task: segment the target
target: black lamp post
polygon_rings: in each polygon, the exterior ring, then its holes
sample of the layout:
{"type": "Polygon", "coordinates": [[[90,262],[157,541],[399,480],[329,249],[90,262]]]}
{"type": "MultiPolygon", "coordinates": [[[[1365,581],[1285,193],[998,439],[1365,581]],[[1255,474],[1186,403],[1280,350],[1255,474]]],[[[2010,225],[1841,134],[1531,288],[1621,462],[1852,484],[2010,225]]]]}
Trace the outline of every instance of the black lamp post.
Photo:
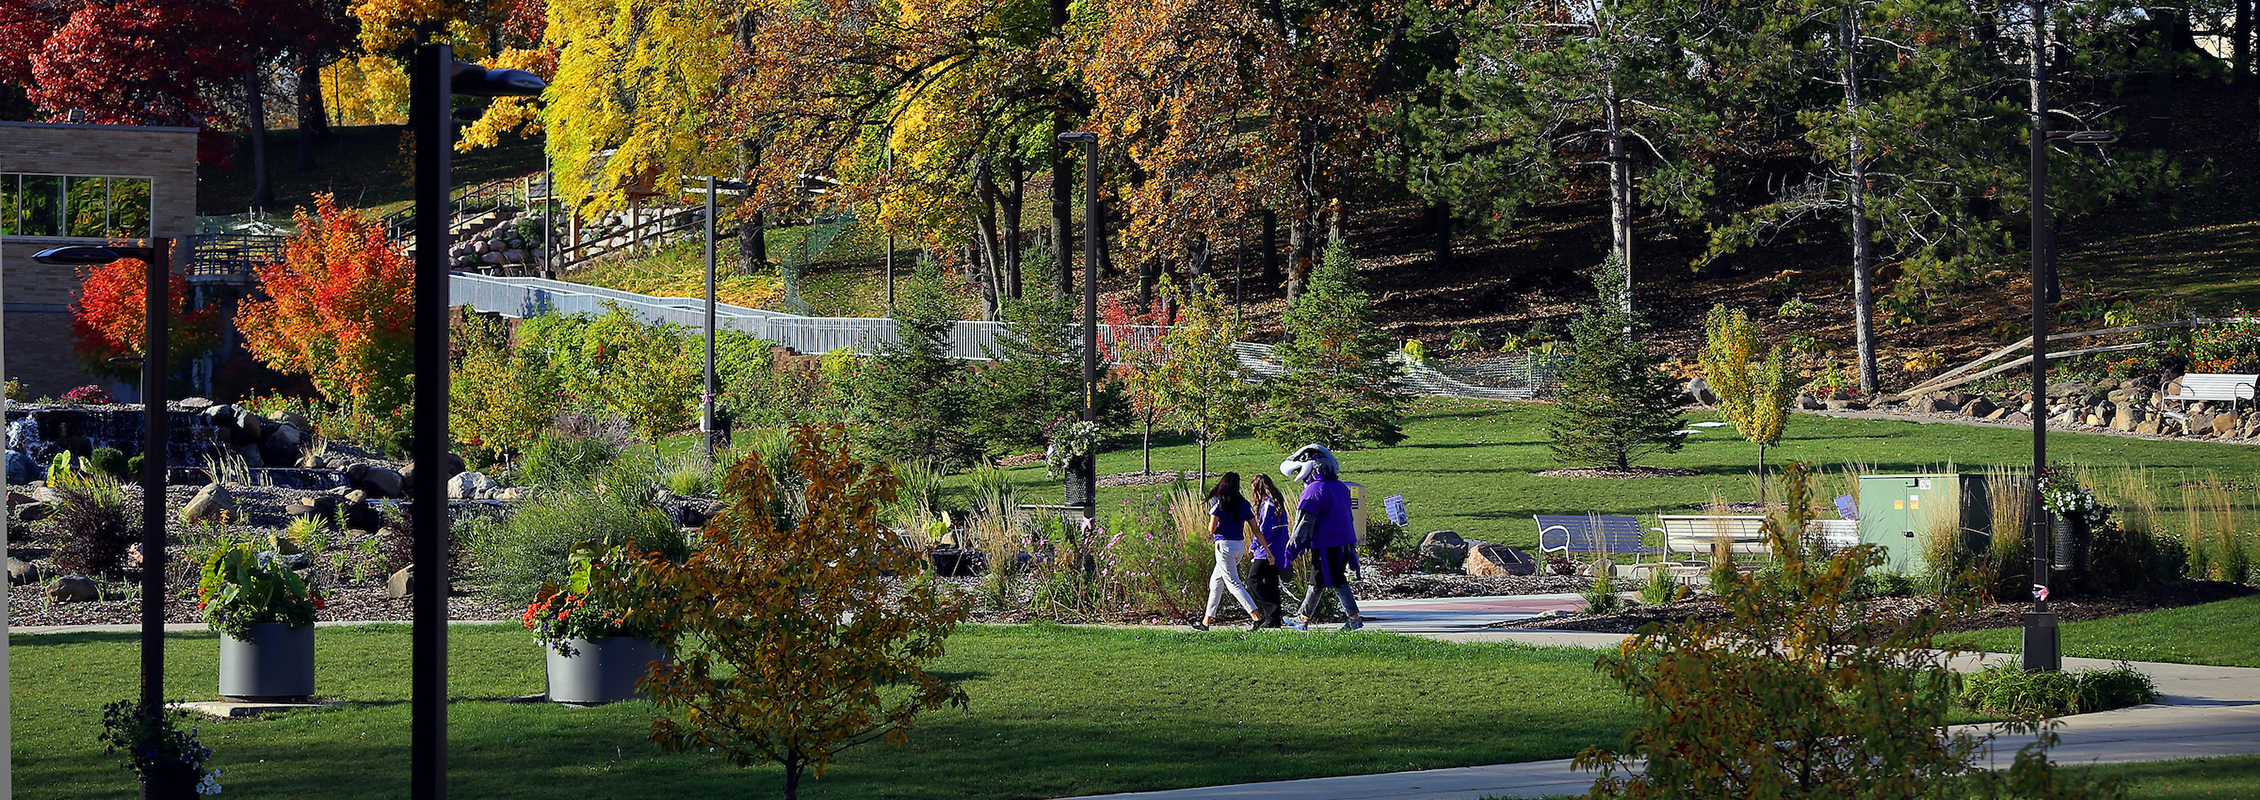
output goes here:
{"type": "Polygon", "coordinates": [[[523,70],[487,68],[455,61],[450,44],[419,45],[411,78],[411,125],[416,134],[415,231],[415,396],[413,458],[418,476],[413,494],[413,621],[411,798],[435,800],[446,797],[447,630],[447,496],[448,411],[450,182],[454,95],[495,96],[534,96],[546,88],[543,79],[523,70]]]}
{"type": "MultiPolygon", "coordinates": [[[[1084,389],[1082,421],[1096,423],[1096,390],[1098,385],[1097,322],[1098,268],[1105,230],[1100,210],[1097,183],[1098,135],[1091,132],[1071,132],[1059,135],[1060,141],[1077,142],[1082,146],[1085,170],[1084,182],[1086,215],[1084,238],[1083,369],[1084,389]]],[[[1095,522],[1096,498],[1096,453],[1088,453],[1081,460],[1081,485],[1084,515],[1087,522],[1095,522]]],[[[1066,266],[1061,253],[1063,275],[1066,266]]]]}
{"type": "MultiPolygon", "coordinates": [[[[141,259],[146,266],[144,350],[141,395],[146,410],[142,476],[141,649],[140,692],[141,710],[153,718],[163,714],[164,621],[167,526],[166,500],[167,444],[169,439],[166,378],[169,348],[170,238],[160,237],[147,240],[147,246],[76,246],[47,249],[32,255],[36,262],[53,265],[103,265],[125,258],[141,259]]],[[[149,785],[149,798],[192,797],[193,786],[149,785]]]]}

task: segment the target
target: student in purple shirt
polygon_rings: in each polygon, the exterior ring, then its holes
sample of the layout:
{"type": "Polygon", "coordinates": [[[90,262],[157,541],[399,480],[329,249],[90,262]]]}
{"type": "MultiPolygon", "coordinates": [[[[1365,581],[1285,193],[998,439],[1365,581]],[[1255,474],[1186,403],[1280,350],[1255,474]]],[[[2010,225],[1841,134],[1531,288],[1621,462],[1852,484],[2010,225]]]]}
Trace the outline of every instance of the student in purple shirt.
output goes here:
{"type": "Polygon", "coordinates": [[[1192,625],[1195,630],[1205,631],[1215,624],[1215,616],[1221,609],[1223,594],[1227,590],[1256,623],[1262,620],[1256,612],[1257,606],[1240,577],[1239,562],[1247,555],[1246,534],[1253,531],[1254,511],[1240,490],[1240,475],[1235,472],[1226,472],[1206,496],[1210,518],[1209,530],[1214,547],[1215,564],[1211,574],[1205,616],[1200,622],[1192,625]]]}
{"type": "Polygon", "coordinates": [[[1259,536],[1251,542],[1250,550],[1253,560],[1249,575],[1251,593],[1257,602],[1262,619],[1251,625],[1250,630],[1282,627],[1281,581],[1291,568],[1291,563],[1286,558],[1289,531],[1284,511],[1285,503],[1279,491],[1267,475],[1258,473],[1250,481],[1256,513],[1256,526],[1259,536]]]}
{"type": "Polygon", "coordinates": [[[1289,562],[1302,553],[1311,553],[1311,584],[1300,610],[1300,619],[1290,624],[1298,630],[1307,630],[1312,615],[1317,611],[1322,589],[1332,589],[1349,618],[1340,630],[1349,631],[1364,627],[1345,572],[1355,565],[1357,536],[1349,489],[1339,478],[1339,464],[1329,450],[1316,444],[1303,447],[1281,465],[1282,474],[1305,483],[1298,504],[1299,515],[1285,553],[1289,562]]]}

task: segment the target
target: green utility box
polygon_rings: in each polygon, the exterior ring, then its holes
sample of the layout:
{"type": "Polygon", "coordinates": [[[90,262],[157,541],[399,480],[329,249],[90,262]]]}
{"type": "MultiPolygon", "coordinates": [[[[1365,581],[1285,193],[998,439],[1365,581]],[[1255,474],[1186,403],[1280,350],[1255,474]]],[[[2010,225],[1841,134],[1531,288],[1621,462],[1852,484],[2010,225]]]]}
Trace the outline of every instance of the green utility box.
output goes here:
{"type": "Polygon", "coordinates": [[[1927,566],[1924,550],[1925,535],[1935,527],[1950,526],[1955,530],[1938,532],[1963,539],[1964,546],[1981,549],[1990,543],[1991,508],[1985,475],[1921,474],[1913,475],[1868,475],[1860,476],[1858,502],[1860,540],[1864,543],[1880,545],[1887,555],[1881,569],[1902,574],[1921,573],[1927,566]]]}

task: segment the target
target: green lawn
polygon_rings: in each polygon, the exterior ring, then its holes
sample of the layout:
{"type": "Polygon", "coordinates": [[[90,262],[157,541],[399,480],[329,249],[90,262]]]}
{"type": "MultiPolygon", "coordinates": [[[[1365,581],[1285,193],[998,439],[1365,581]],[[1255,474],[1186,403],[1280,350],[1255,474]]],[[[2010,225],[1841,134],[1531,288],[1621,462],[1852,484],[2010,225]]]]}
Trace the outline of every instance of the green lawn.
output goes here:
{"type": "MultiPolygon", "coordinates": [[[[2108,619],[2063,623],[2060,635],[2064,656],[2240,667],[2260,667],[2260,595],[2211,603],[2114,617],[2108,619]]],[[[2020,652],[2021,628],[2004,628],[1977,632],[1967,636],[1977,649],[1992,652],[2020,652]]]]}
{"type": "Polygon", "coordinates": [[[2128,779],[2128,796],[2134,800],[2260,800],[2260,756],[2233,756],[2227,757],[2074,768],[2084,772],[2124,774],[2128,779]]]}
{"type": "MultiPolygon", "coordinates": [[[[1532,473],[1555,468],[1543,427],[1554,406],[1544,404],[1429,398],[1417,401],[1406,427],[1408,438],[1397,447],[1341,453],[1345,479],[1364,484],[1370,497],[1405,494],[1414,535],[1447,528],[1469,537],[1518,546],[1535,546],[1534,513],[1679,514],[1710,499],[1753,500],[1756,448],[1725,427],[1703,428],[1680,453],[1649,456],[1639,463],[1696,470],[1693,477],[1628,480],[1541,477],[1532,473]]],[[[1829,470],[1858,461],[1871,475],[1942,470],[1951,462],[1962,472],[1979,472],[1989,465],[2030,466],[2030,433],[2015,429],[1890,421],[1866,421],[1799,415],[1792,418],[1780,445],[1767,454],[1775,466],[1802,459],[1829,470]]],[[[2059,433],[2049,436],[2050,456],[2058,462],[2103,468],[2148,467],[2157,483],[2169,519],[2178,519],[2179,490],[2171,484],[2216,473],[2223,477],[2260,475],[2260,450],[2242,445],[2059,433]]],[[[1210,449],[1210,471],[1274,472],[1284,452],[1242,431],[1210,449]]],[[[1157,435],[1152,464],[1156,470],[1194,470],[1199,462],[1196,448],[1186,438],[1157,435]]],[[[1062,485],[1039,465],[1012,471],[1024,502],[1060,503],[1062,485]]],[[[1099,457],[1102,475],[1140,470],[1137,438],[1131,435],[1122,447],[1099,457]]],[[[1101,489],[1102,507],[1167,487],[1101,489]]],[[[1831,477],[1819,487],[1828,497],[1848,491],[1843,480],[1831,477]]],[[[1689,422],[1716,420],[1714,413],[1689,413],[1689,422]]],[[[962,475],[948,485],[962,489],[970,484],[962,475]]]]}
{"type": "MultiPolygon", "coordinates": [[[[927,716],[903,750],[876,744],[851,752],[804,790],[809,797],[1027,798],[1563,758],[1590,744],[1616,745],[1633,721],[1632,705],[1593,670],[1593,651],[1443,643],[1381,634],[1315,635],[975,626],[961,629],[938,668],[965,681],[972,708],[927,716]]],[[[651,707],[634,702],[590,710],[494,701],[542,691],[542,658],[527,633],[509,626],[471,626],[451,632],[451,791],[466,797],[740,797],[772,794],[781,773],[775,767],[733,768],[711,755],[659,753],[643,738],[651,707]]],[[[400,625],[321,630],[319,692],[351,706],[251,720],[200,723],[229,795],[280,797],[404,797],[409,719],[408,630],[400,625]]],[[[16,798],[117,797],[131,792],[128,775],[94,745],[100,704],[133,694],[136,638],[124,633],[11,637],[11,687],[16,798]]],[[[209,698],[216,683],[214,633],[168,636],[168,695],[209,698]]]]}

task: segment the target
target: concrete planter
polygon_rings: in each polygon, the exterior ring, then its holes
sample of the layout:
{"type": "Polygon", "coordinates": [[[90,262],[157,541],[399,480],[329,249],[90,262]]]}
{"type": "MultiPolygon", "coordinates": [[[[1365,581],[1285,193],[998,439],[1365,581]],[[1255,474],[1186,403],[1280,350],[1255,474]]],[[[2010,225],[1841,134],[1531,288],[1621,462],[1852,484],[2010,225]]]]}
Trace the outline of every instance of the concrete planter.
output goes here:
{"type": "Polygon", "coordinates": [[[257,702],[295,702],[307,700],[314,692],[315,656],[314,625],[292,627],[282,623],[252,624],[244,640],[223,634],[220,640],[219,694],[227,699],[257,702]]]}
{"type": "Polygon", "coordinates": [[[553,702],[577,706],[595,706],[641,697],[635,683],[648,672],[652,662],[669,660],[669,656],[649,639],[630,637],[612,637],[600,639],[569,639],[564,642],[571,655],[560,654],[559,648],[545,645],[547,660],[547,696],[553,702]]]}

